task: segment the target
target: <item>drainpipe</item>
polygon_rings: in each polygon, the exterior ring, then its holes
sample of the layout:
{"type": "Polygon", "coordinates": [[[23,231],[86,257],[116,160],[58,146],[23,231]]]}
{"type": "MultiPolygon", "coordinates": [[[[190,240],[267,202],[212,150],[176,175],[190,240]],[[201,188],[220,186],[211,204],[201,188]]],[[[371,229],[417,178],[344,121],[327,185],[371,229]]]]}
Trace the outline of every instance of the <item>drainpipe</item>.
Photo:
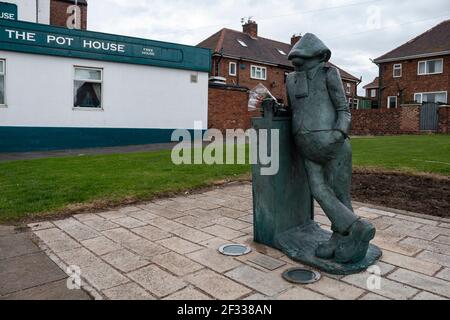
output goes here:
{"type": "Polygon", "coordinates": [[[36,23],[39,23],[39,0],[37,0],[35,1],[36,13],[36,23]]]}

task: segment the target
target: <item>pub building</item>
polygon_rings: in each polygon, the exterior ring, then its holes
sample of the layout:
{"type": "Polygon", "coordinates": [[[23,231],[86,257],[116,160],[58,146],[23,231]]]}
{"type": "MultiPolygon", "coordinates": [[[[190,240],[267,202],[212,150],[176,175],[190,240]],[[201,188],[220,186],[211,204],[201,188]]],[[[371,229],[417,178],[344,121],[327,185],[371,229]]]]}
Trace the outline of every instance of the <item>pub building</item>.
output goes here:
{"type": "Polygon", "coordinates": [[[8,12],[3,5],[1,10],[16,15],[19,19],[0,19],[0,152],[19,152],[133,145],[170,142],[173,129],[199,129],[195,124],[201,121],[205,130],[208,118],[208,76],[211,64],[211,53],[209,49],[61,27],[43,23],[20,21],[20,7],[10,6],[8,12]]]}

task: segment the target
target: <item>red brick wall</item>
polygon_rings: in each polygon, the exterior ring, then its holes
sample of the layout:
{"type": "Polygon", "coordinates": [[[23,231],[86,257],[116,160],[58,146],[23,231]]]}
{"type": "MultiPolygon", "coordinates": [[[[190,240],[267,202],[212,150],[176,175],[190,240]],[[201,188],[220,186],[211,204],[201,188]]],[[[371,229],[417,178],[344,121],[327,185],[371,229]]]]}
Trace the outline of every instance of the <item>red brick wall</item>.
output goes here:
{"type": "Polygon", "coordinates": [[[218,58],[214,58],[214,63],[213,70],[218,70],[218,76],[225,77],[227,80],[227,84],[238,85],[242,87],[246,87],[252,89],[260,83],[267,87],[276,98],[281,100],[286,103],[287,103],[285,85],[285,72],[292,72],[292,70],[283,68],[254,63],[226,58],[222,58],[218,64],[218,58]],[[253,79],[250,77],[251,65],[261,66],[267,68],[267,81],[253,79]],[[229,63],[233,62],[237,63],[237,76],[229,76],[229,63]],[[245,69],[241,69],[241,65],[245,65],[245,69]]]}
{"type": "Polygon", "coordinates": [[[420,132],[420,107],[416,106],[411,107],[404,107],[396,109],[382,109],[360,110],[352,110],[352,128],[351,135],[384,135],[407,134],[416,134],[420,132]]]}
{"type": "Polygon", "coordinates": [[[229,86],[218,87],[210,86],[209,91],[208,124],[208,129],[217,129],[221,130],[232,129],[241,129],[245,130],[251,127],[251,118],[259,115],[259,111],[249,112],[248,109],[248,92],[244,89],[239,89],[228,87],[229,86]]]}
{"type": "Polygon", "coordinates": [[[384,63],[380,65],[381,83],[381,108],[387,108],[387,96],[398,96],[398,99],[398,105],[413,102],[415,93],[432,92],[446,91],[450,95],[450,55],[443,57],[444,61],[443,70],[443,74],[431,75],[418,75],[418,62],[429,59],[416,59],[397,62],[384,63]],[[393,66],[398,63],[402,63],[402,77],[398,78],[393,78],[393,66]],[[403,90],[402,96],[397,95],[403,90]]]}
{"type": "Polygon", "coordinates": [[[442,133],[450,133],[450,106],[444,106],[439,108],[439,132],[442,133]]]}
{"type": "MultiPolygon", "coordinates": [[[[69,16],[67,13],[67,8],[72,5],[74,5],[74,1],[51,0],[50,9],[50,24],[56,26],[67,27],[67,20],[69,16]]],[[[87,28],[87,13],[88,5],[80,5],[81,11],[81,28],[86,31],[87,28]]]]}

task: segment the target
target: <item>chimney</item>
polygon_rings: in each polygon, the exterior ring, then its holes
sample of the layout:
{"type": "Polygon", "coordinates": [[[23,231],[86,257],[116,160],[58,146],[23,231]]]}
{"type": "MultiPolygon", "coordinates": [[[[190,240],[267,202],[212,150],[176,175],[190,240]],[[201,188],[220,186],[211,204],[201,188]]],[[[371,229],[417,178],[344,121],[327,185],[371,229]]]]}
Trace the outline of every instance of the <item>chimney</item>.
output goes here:
{"type": "Polygon", "coordinates": [[[301,37],[302,37],[301,34],[294,34],[291,38],[291,46],[293,46],[300,41],[301,37]]]}
{"type": "Polygon", "coordinates": [[[248,22],[243,25],[243,32],[249,35],[253,38],[257,38],[258,36],[258,25],[256,22],[252,20],[248,20],[248,22]]]}

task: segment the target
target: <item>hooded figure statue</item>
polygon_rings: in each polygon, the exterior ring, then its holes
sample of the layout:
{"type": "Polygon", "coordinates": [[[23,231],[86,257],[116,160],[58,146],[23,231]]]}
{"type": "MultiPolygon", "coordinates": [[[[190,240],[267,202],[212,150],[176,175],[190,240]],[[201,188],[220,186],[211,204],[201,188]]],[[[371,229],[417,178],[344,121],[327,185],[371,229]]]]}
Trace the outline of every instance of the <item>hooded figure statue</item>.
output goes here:
{"type": "Polygon", "coordinates": [[[312,194],[332,223],[333,234],[330,240],[320,244],[316,250],[316,256],[322,259],[333,260],[339,263],[358,263],[364,259],[368,251],[370,242],[375,236],[376,229],[368,222],[355,215],[351,202],[352,148],[348,137],[351,124],[351,115],[339,71],[327,63],[331,57],[331,50],[313,34],[305,34],[288,55],[296,70],[287,77],[288,106],[292,112],[292,129],[297,151],[302,155],[304,162],[312,194]]]}

